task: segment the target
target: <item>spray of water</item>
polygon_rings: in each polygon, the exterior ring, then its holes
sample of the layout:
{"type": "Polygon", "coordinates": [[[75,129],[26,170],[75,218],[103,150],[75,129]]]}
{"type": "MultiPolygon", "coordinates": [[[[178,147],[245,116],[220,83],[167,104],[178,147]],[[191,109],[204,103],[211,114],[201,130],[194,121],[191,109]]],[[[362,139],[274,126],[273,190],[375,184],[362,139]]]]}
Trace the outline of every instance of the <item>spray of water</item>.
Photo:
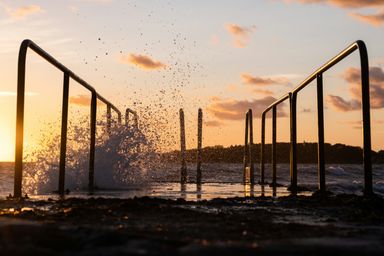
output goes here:
{"type": "MultiPolygon", "coordinates": [[[[149,170],[154,170],[159,164],[155,136],[146,136],[141,128],[113,125],[111,132],[107,132],[105,122],[98,122],[97,127],[97,136],[95,158],[95,186],[100,189],[122,189],[136,184],[145,185],[149,174],[149,170]]],[[[27,163],[24,170],[23,187],[25,192],[29,194],[39,194],[50,193],[57,190],[58,186],[59,161],[60,141],[60,134],[53,134],[53,127],[57,127],[57,122],[45,125],[47,131],[42,134],[50,134],[47,136],[42,136],[39,140],[39,148],[32,150],[26,155],[25,159],[27,163]]],[[[65,187],[71,191],[85,191],[88,185],[89,147],[89,122],[88,118],[84,117],[70,124],[68,128],[68,137],[66,166],[65,187]]],[[[142,125],[145,126],[145,120],[142,120],[142,125]]]]}

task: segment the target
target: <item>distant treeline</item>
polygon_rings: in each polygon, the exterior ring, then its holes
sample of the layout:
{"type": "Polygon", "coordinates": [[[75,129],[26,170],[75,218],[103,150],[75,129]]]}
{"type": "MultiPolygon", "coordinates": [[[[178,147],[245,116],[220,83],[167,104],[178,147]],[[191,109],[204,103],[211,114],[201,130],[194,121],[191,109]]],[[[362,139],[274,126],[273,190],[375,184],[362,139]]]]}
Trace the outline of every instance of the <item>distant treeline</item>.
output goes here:
{"type": "MultiPolygon", "coordinates": [[[[363,159],[362,148],[358,147],[341,144],[332,145],[327,143],[325,145],[325,155],[326,163],[333,164],[337,163],[352,164],[362,163],[363,159]]],[[[202,151],[203,162],[214,162],[237,163],[243,162],[244,146],[240,145],[235,145],[230,147],[216,146],[203,148],[202,151]]],[[[298,163],[317,163],[317,143],[297,143],[298,163]]],[[[277,163],[289,163],[290,143],[277,143],[277,163]]],[[[180,151],[173,151],[171,152],[163,153],[162,156],[166,161],[179,161],[180,157],[180,151]]],[[[384,151],[380,151],[378,152],[372,151],[372,159],[373,163],[384,163],[384,151]]],[[[253,158],[256,163],[260,162],[260,144],[253,144],[253,158]]],[[[187,150],[186,155],[187,161],[191,162],[196,161],[196,149],[187,150]]],[[[271,162],[271,144],[267,144],[265,147],[265,157],[266,163],[271,162]]]]}

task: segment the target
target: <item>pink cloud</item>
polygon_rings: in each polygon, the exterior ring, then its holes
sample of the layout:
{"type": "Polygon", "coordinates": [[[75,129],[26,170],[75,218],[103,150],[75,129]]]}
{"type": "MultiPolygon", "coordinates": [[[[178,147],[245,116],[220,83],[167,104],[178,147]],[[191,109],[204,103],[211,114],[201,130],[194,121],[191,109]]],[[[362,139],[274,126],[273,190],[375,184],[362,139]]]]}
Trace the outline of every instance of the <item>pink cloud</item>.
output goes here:
{"type": "MultiPolygon", "coordinates": [[[[263,97],[265,98],[250,100],[252,101],[244,100],[223,99],[216,97],[212,98],[211,102],[206,109],[212,115],[219,120],[243,120],[245,116],[246,111],[251,108],[253,110],[253,114],[255,118],[260,118],[263,111],[272,103],[277,99],[270,96],[263,97]]],[[[279,111],[279,116],[287,116],[284,111],[279,111]]],[[[280,106],[286,106],[283,102],[280,106]]]]}
{"type": "Polygon", "coordinates": [[[36,5],[29,5],[25,6],[22,6],[18,8],[12,9],[14,8],[6,7],[7,14],[8,13],[11,17],[18,18],[24,18],[33,14],[41,13],[44,11],[40,6],[36,5]]]}
{"type": "Polygon", "coordinates": [[[267,77],[253,76],[249,74],[245,73],[244,72],[241,76],[243,83],[249,85],[261,86],[265,86],[281,84],[288,84],[289,82],[289,80],[283,77],[279,77],[273,78],[267,77]]]}
{"type": "Polygon", "coordinates": [[[140,68],[146,70],[154,70],[164,68],[167,66],[165,64],[159,61],[154,60],[147,56],[143,55],[140,55],[131,54],[127,55],[121,55],[120,60],[122,61],[120,62],[132,64],[139,67],[140,68]]]}
{"type": "Polygon", "coordinates": [[[384,12],[383,10],[375,14],[369,15],[365,15],[357,13],[354,13],[350,14],[352,17],[358,20],[369,24],[373,26],[380,26],[384,24],[384,12]]]}
{"type": "Polygon", "coordinates": [[[384,6],[384,2],[381,0],[285,0],[285,2],[296,2],[304,4],[311,4],[322,3],[331,5],[343,8],[358,8],[373,7],[377,7],[384,6]]]}
{"type": "Polygon", "coordinates": [[[247,27],[234,24],[227,24],[225,27],[227,31],[233,38],[233,45],[238,48],[243,48],[248,44],[249,40],[249,35],[254,32],[256,28],[255,26],[247,27]]]}
{"type": "MultiPolygon", "coordinates": [[[[329,95],[328,101],[336,110],[344,112],[349,111],[360,109],[361,105],[361,82],[360,69],[351,67],[345,70],[343,76],[344,80],[349,83],[349,90],[353,100],[348,101],[339,96],[329,95]]],[[[370,67],[370,98],[371,108],[375,109],[379,109],[384,108],[384,71],[379,67],[370,67]]]]}

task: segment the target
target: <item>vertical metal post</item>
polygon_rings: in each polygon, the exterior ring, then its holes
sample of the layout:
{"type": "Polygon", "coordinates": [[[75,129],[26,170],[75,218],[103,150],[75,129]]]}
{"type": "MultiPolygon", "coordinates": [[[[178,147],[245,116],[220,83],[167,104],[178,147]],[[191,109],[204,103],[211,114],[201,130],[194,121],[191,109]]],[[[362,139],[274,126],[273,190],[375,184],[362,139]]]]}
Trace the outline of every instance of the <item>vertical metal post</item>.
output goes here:
{"type": "Polygon", "coordinates": [[[290,170],[291,182],[290,189],[292,194],[296,194],[297,192],[297,131],[296,110],[297,94],[295,93],[290,93],[290,138],[291,142],[290,149],[290,170]]]}
{"type": "Polygon", "coordinates": [[[125,116],[125,124],[127,128],[129,124],[129,109],[126,109],[125,116]]]}
{"type": "Polygon", "coordinates": [[[122,117],[120,112],[116,113],[118,114],[118,124],[121,125],[122,123],[122,117]]]}
{"type": "Polygon", "coordinates": [[[64,72],[63,89],[62,113],[61,136],[60,152],[59,175],[59,186],[58,190],[60,195],[62,196],[64,195],[65,185],[65,177],[66,159],[67,137],[68,116],[68,112],[69,90],[69,74],[66,72],[64,72]]]}
{"type": "Polygon", "coordinates": [[[249,112],[246,113],[245,124],[245,134],[244,147],[243,164],[244,165],[243,170],[243,181],[244,185],[247,181],[246,176],[246,169],[248,165],[248,132],[249,112]]]}
{"type": "Polygon", "coordinates": [[[321,193],[323,193],[326,191],[325,170],[325,163],[324,140],[324,113],[323,108],[324,110],[323,101],[323,78],[322,74],[318,74],[317,77],[317,98],[318,130],[318,188],[321,193]]]}
{"type": "Polygon", "coordinates": [[[112,120],[111,107],[110,105],[107,105],[107,131],[108,135],[111,135],[111,124],[112,120]]]}
{"type": "Polygon", "coordinates": [[[248,113],[249,131],[249,155],[250,179],[250,183],[253,184],[254,184],[254,164],[252,155],[253,147],[253,118],[252,109],[249,109],[248,113]]]}
{"type": "Polygon", "coordinates": [[[187,173],[186,158],[185,160],[186,154],[186,150],[185,133],[185,129],[184,114],[183,109],[180,109],[179,113],[180,115],[180,138],[181,156],[181,183],[184,184],[187,182],[187,173]]]}
{"type": "Polygon", "coordinates": [[[95,91],[92,91],[90,120],[91,118],[90,127],[90,147],[89,168],[89,191],[91,194],[94,190],[94,179],[95,159],[95,154],[96,134],[96,125],[97,105],[97,95],[95,91]]]}
{"type": "Polygon", "coordinates": [[[26,66],[25,68],[28,43],[24,40],[20,47],[18,59],[18,69],[17,92],[16,129],[15,160],[14,190],[14,197],[18,198],[22,197],[22,182],[23,160],[23,148],[24,126],[24,114],[25,92],[25,74],[26,66]]]}
{"type": "Polygon", "coordinates": [[[137,131],[138,128],[138,117],[137,112],[134,112],[134,126],[137,131]]]}
{"type": "Polygon", "coordinates": [[[359,50],[360,54],[361,72],[362,92],[362,108],[363,130],[363,154],[364,176],[364,195],[368,196],[373,194],[372,177],[371,147],[371,138],[370,115],[370,100],[369,68],[368,55],[367,50],[365,45],[363,41],[358,41],[359,50]]]}
{"type": "Polygon", "coordinates": [[[261,122],[261,140],[260,159],[260,183],[263,184],[265,183],[265,117],[266,113],[264,112],[262,113],[261,122]]]}
{"type": "Polygon", "coordinates": [[[198,113],[198,122],[197,141],[197,173],[196,180],[198,184],[201,183],[202,175],[201,167],[202,161],[202,126],[203,116],[202,109],[199,108],[198,113]]]}
{"type": "Polygon", "coordinates": [[[276,186],[277,182],[276,181],[276,148],[276,136],[277,112],[277,107],[275,106],[273,106],[272,111],[272,185],[275,186],[276,186]]]}

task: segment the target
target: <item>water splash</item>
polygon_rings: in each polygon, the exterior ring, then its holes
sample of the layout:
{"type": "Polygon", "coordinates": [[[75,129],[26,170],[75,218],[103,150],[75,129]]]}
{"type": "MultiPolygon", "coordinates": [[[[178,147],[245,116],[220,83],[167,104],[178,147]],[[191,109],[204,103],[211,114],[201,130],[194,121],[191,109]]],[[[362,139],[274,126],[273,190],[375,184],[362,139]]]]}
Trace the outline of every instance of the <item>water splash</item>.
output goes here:
{"type": "MultiPolygon", "coordinates": [[[[142,130],[134,127],[130,127],[114,125],[109,133],[104,122],[98,122],[97,127],[97,134],[95,158],[95,186],[100,189],[125,189],[131,185],[139,184],[141,185],[146,184],[148,175],[150,169],[156,169],[155,165],[159,164],[155,141],[144,134],[142,130]]],[[[58,190],[59,159],[60,145],[60,134],[53,134],[51,132],[50,136],[45,136],[40,139],[39,143],[40,147],[27,154],[25,158],[27,162],[24,169],[23,187],[25,192],[29,194],[40,194],[51,193],[58,190]]],[[[65,184],[65,188],[71,191],[86,191],[88,187],[89,151],[89,143],[90,139],[88,118],[81,118],[75,123],[70,123],[68,129],[68,135],[65,184]]],[[[46,131],[53,131],[52,127],[57,127],[57,123],[46,125],[46,131]]]]}

